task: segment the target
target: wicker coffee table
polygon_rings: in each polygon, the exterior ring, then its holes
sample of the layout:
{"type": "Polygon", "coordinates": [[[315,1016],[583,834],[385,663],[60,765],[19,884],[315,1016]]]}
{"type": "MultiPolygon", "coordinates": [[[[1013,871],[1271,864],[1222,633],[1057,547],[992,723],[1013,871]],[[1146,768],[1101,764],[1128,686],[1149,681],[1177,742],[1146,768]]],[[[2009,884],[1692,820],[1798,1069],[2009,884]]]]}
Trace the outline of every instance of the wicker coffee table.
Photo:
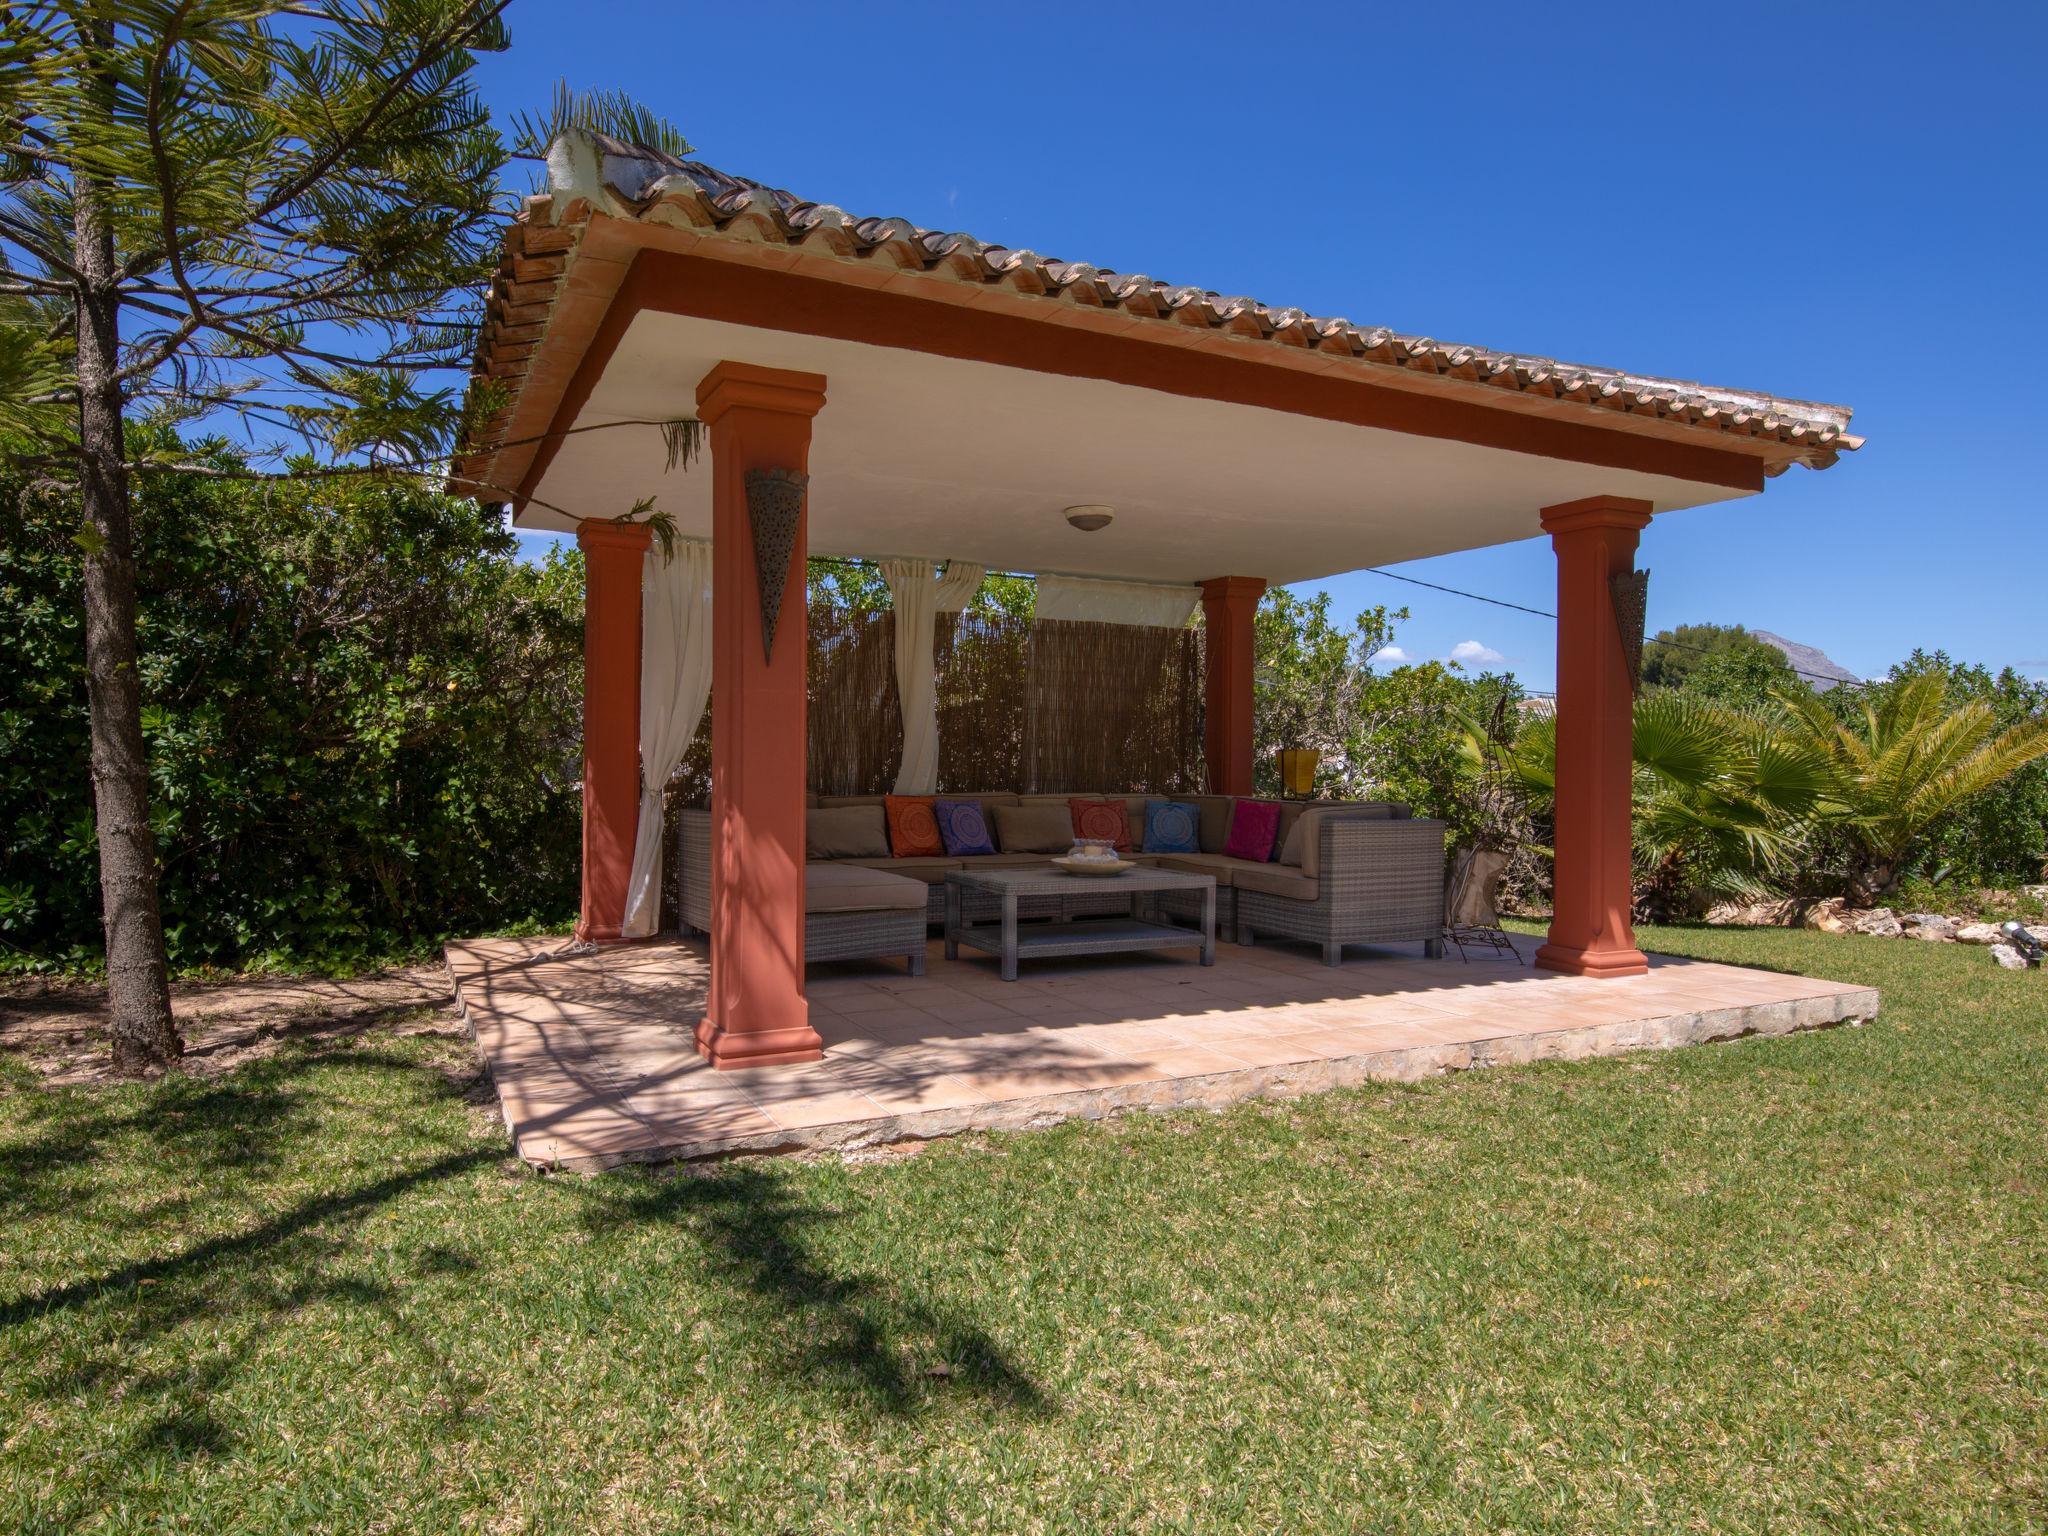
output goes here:
{"type": "Polygon", "coordinates": [[[1215,964],[1216,885],[1212,876],[1138,867],[1110,877],[1073,875],[1048,865],[1044,867],[951,871],[946,874],[945,957],[955,961],[961,944],[999,956],[1003,980],[1016,981],[1020,957],[1033,956],[1071,956],[1199,946],[1201,965],[1215,964]],[[1130,915],[1067,919],[1019,926],[1019,897],[1094,897],[1128,894],[1134,906],[1130,915]],[[1201,891],[1202,915],[1199,931],[1158,919],[1152,898],[1163,892],[1201,891]],[[971,923],[964,920],[964,895],[971,891],[998,897],[1002,916],[998,922],[971,923]]]}

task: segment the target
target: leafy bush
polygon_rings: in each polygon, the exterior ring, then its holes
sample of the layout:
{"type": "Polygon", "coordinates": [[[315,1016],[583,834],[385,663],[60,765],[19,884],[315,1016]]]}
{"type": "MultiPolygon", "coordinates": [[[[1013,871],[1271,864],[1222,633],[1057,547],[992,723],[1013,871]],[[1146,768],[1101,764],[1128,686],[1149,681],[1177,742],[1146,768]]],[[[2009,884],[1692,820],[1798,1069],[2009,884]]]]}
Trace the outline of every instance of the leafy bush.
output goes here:
{"type": "MultiPolygon", "coordinates": [[[[494,512],[419,490],[150,479],[137,493],[143,699],[168,951],[174,964],[245,964],[269,958],[330,965],[420,945],[444,933],[564,918],[575,910],[579,848],[581,558],[571,551],[529,566],[494,512]]],[[[92,964],[100,943],[84,674],[76,500],[0,479],[0,621],[13,639],[0,696],[0,929],[9,966],[92,964]]]]}
{"type": "Polygon", "coordinates": [[[1318,788],[1331,796],[1393,799],[1450,824],[1456,845],[1471,842],[1478,812],[1463,755],[1468,721],[1489,716],[1505,700],[1502,717],[1512,724],[1522,691],[1512,677],[1467,675],[1454,663],[1429,662],[1374,671],[1370,658],[1390,643],[1408,612],[1379,606],[1362,611],[1347,630],[1332,620],[1327,592],[1307,599],[1277,588],[1263,597],[1255,618],[1255,790],[1268,796],[1280,792],[1277,753],[1282,748],[1309,747],[1319,751],[1318,788]]]}
{"type": "Polygon", "coordinates": [[[1660,632],[1644,644],[1641,668],[1642,683],[1648,688],[1680,688],[1696,683],[1705,695],[1726,701],[1729,690],[1747,679],[1763,676],[1775,684],[1790,684],[1797,678],[1782,652],[1755,637],[1739,625],[1684,624],[1660,632]]]}

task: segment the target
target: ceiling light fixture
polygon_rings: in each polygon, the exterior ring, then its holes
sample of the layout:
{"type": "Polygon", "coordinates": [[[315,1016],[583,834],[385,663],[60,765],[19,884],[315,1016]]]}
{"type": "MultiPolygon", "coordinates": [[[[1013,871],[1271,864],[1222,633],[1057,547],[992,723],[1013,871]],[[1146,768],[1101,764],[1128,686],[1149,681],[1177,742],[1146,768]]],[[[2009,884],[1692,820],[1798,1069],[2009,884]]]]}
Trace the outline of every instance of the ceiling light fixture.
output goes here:
{"type": "Polygon", "coordinates": [[[1067,507],[1064,514],[1070,525],[1082,532],[1094,532],[1108,526],[1114,518],[1114,508],[1099,504],[1085,504],[1067,507]]]}

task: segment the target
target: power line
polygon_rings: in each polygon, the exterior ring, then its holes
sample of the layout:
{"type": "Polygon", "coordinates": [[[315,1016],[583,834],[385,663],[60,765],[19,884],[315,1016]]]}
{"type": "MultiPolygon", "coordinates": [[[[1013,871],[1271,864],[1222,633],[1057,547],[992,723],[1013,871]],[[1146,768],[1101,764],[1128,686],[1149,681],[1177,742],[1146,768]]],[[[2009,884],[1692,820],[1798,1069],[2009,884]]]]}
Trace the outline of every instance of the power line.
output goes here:
{"type": "MultiPolygon", "coordinates": [[[[1398,574],[1379,568],[1362,568],[1363,572],[1502,608],[1553,620],[1558,617],[1555,613],[1398,574]]],[[[1797,676],[1838,685],[1844,682],[1842,678],[1805,670],[1793,665],[1787,657],[1786,666],[1797,676]]],[[[1714,654],[1712,648],[1674,639],[1654,639],[1655,643],[1708,655],[1714,654]]]]}

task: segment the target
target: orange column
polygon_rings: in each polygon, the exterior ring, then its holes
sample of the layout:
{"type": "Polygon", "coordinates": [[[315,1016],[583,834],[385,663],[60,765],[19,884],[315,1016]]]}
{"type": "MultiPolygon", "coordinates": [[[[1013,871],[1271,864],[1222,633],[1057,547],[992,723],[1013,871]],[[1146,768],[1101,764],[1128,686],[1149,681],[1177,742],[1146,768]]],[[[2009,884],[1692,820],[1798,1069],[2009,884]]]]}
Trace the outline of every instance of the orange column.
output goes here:
{"type": "Polygon", "coordinates": [[[583,552],[586,570],[582,886],[577,938],[602,943],[621,941],[640,797],[639,718],[642,571],[651,535],[646,524],[587,521],[578,524],[577,540],[583,552]]]}
{"type": "Polygon", "coordinates": [[[781,591],[768,600],[780,604],[772,660],[764,656],[761,598],[744,479],[750,469],[807,472],[812,419],[824,403],[824,377],[724,361],[704,377],[697,390],[698,414],[708,429],[713,501],[713,812],[711,970],[708,1009],[696,1033],[699,1050],[718,1068],[817,1060],[821,1039],[809,1024],[804,990],[805,722],[807,507],[781,591]]]}
{"type": "Polygon", "coordinates": [[[1204,743],[1209,793],[1244,796],[1252,794],[1254,764],[1253,701],[1254,614],[1267,583],[1261,578],[1221,577],[1202,583],[1205,624],[1205,696],[1204,743]]]}
{"type": "Polygon", "coordinates": [[[1611,577],[1632,569],[1641,529],[1651,520],[1651,502],[1603,495],[1543,509],[1542,525],[1552,536],[1558,571],[1555,857],[1553,916],[1547,941],[1538,951],[1535,964],[1558,972],[1599,977],[1642,974],[1648,966],[1633,940],[1631,863],[1632,685],[1612,605],[1611,577]]]}

